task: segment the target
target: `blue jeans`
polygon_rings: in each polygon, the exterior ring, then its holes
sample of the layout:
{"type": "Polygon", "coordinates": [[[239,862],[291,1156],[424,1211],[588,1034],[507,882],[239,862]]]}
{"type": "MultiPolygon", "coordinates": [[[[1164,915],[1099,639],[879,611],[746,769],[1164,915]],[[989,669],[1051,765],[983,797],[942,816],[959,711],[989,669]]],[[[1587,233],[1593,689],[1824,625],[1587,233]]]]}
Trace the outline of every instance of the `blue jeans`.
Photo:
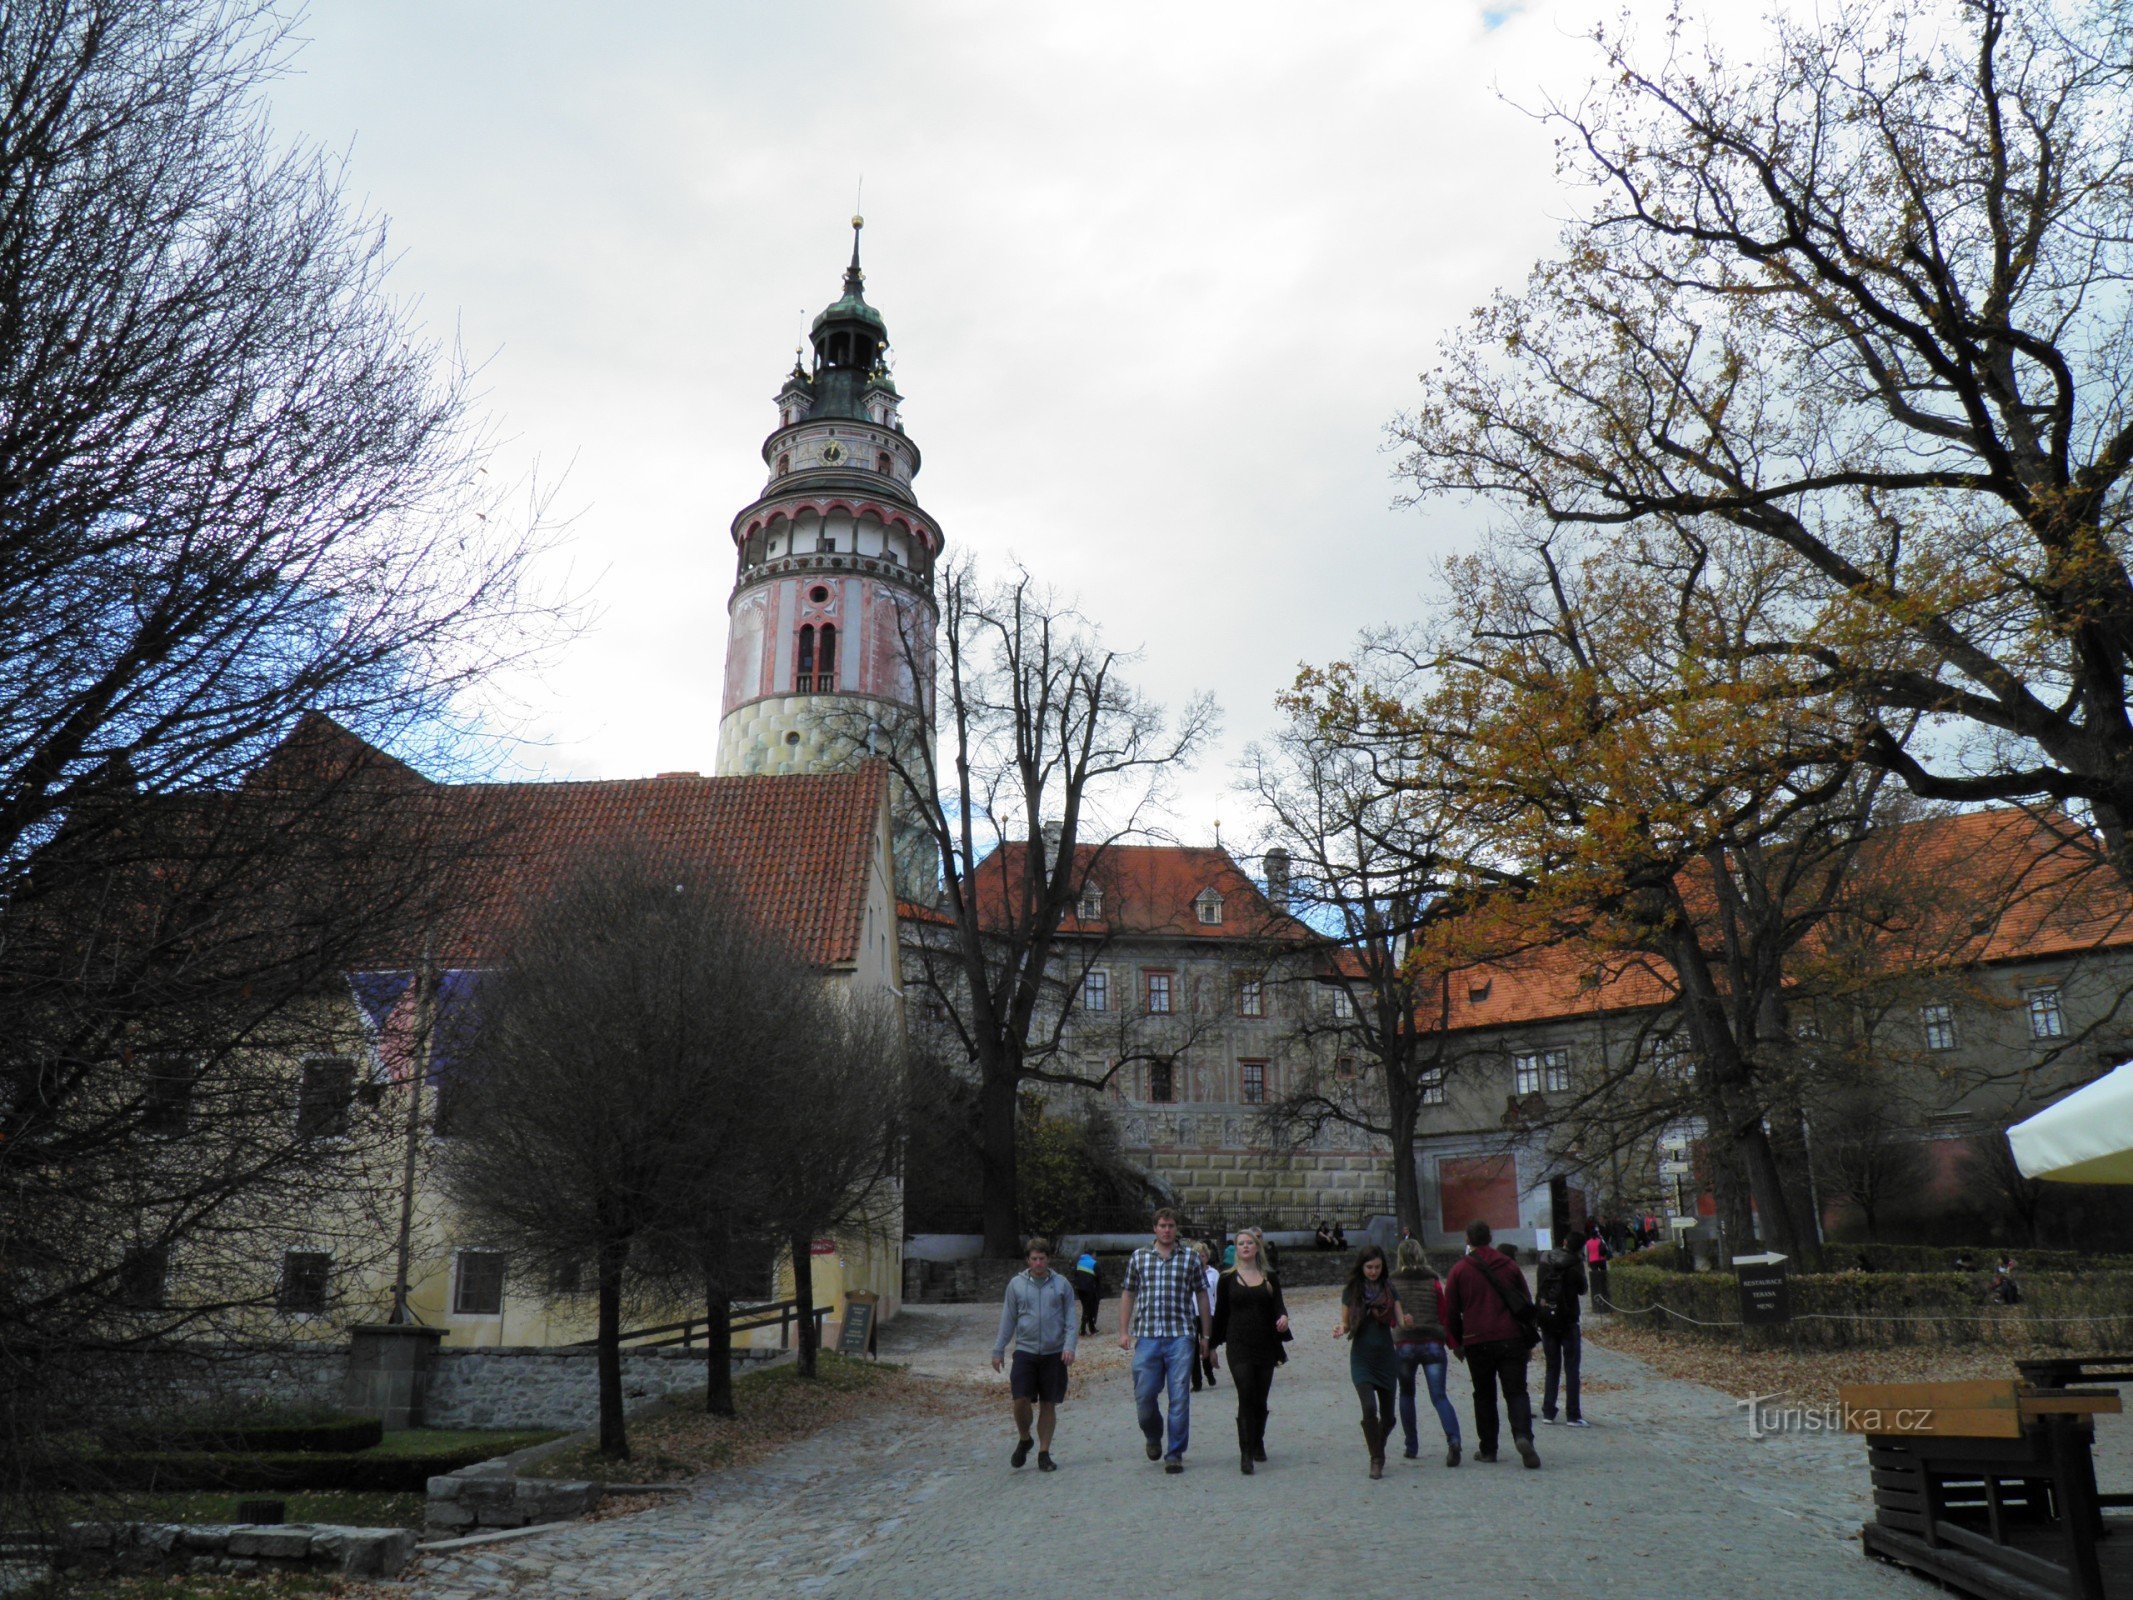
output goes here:
{"type": "Polygon", "coordinates": [[[1189,1444],[1190,1381],[1197,1358],[1197,1340],[1192,1335],[1165,1338],[1143,1337],[1136,1339],[1131,1363],[1139,1425],[1147,1438],[1161,1447],[1164,1436],[1164,1418],[1158,1407],[1158,1393],[1167,1387],[1169,1438],[1167,1456],[1182,1457],[1189,1444]]]}
{"type": "Polygon", "coordinates": [[[1560,1337],[1544,1333],[1542,1341],[1545,1361],[1544,1393],[1542,1411],[1544,1417],[1552,1420],[1556,1414],[1559,1379],[1563,1392],[1565,1413],[1568,1420],[1575,1421],[1581,1419],[1580,1371],[1581,1367],[1582,1337],[1580,1324],[1572,1321],[1560,1337]]]}
{"type": "Polygon", "coordinates": [[[1440,1420],[1448,1443],[1458,1443],[1461,1435],[1457,1413],[1446,1394],[1448,1359],[1444,1345],[1432,1342],[1406,1342],[1396,1344],[1399,1367],[1398,1409],[1406,1455],[1413,1456],[1419,1452],[1416,1397],[1416,1368],[1422,1367],[1431,1402],[1440,1420]]]}

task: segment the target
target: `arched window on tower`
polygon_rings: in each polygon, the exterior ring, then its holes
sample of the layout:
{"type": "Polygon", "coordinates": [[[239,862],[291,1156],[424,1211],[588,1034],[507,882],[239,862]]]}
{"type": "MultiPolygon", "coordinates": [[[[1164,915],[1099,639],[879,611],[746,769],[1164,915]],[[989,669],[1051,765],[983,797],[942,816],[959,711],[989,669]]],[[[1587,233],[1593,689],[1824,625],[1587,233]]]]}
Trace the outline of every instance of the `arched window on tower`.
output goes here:
{"type": "Polygon", "coordinates": [[[775,475],[781,477],[787,475],[791,469],[791,459],[789,453],[781,453],[776,459],[775,475]]]}
{"type": "Polygon", "coordinates": [[[833,692],[836,687],[836,659],[837,631],[834,624],[824,623],[820,629],[820,638],[816,672],[817,689],[822,692],[833,692]]]}
{"type": "Polygon", "coordinates": [[[886,452],[877,452],[877,471],[884,475],[890,475],[892,471],[892,457],[886,452]]]}
{"type": "Polygon", "coordinates": [[[813,624],[801,626],[799,631],[796,667],[795,692],[804,694],[813,693],[816,655],[816,631],[813,624]]]}

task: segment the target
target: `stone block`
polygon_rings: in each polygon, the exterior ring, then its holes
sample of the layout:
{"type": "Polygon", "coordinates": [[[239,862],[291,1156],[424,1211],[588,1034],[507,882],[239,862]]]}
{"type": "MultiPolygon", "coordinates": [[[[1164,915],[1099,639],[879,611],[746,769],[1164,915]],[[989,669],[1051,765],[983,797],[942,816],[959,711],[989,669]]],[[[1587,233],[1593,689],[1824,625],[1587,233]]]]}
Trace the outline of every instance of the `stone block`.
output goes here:
{"type": "Polygon", "coordinates": [[[225,1550],[229,1536],[236,1529],[231,1525],[218,1525],[203,1524],[186,1526],[180,1532],[179,1541],[183,1548],[195,1551],[212,1551],[219,1552],[225,1550]]]}
{"type": "Polygon", "coordinates": [[[458,1498],[461,1487],[461,1479],[455,1474],[431,1476],[427,1482],[426,1497],[430,1502],[449,1501],[458,1498]]]}
{"type": "Polygon", "coordinates": [[[228,1547],[231,1556],[300,1561],[309,1555],[312,1534],[308,1528],[259,1526],[235,1529],[229,1536],[228,1547]]]}
{"type": "Polygon", "coordinates": [[[425,1527],[435,1530],[459,1531],[472,1526],[475,1521],[475,1512],[466,1506],[450,1503],[430,1503],[425,1510],[425,1527]]]}
{"type": "Polygon", "coordinates": [[[312,1542],[313,1559],[330,1560],[343,1575],[359,1577],[396,1577],[412,1559],[417,1539],[412,1530],[329,1526],[315,1529],[312,1542]]]}

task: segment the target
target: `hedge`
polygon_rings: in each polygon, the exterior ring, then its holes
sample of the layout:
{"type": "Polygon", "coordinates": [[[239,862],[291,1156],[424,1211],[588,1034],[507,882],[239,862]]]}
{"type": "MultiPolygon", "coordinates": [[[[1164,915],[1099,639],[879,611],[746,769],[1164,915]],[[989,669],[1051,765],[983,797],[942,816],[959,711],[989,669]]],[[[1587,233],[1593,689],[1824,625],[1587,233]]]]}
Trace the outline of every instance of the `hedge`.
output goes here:
{"type": "Polygon", "coordinates": [[[237,1455],[198,1451],[138,1451],[107,1454],[81,1462],[81,1487],[139,1491],[242,1490],[332,1490],[378,1492],[424,1492],[430,1476],[446,1474],[495,1456],[497,1447],[482,1443],[456,1451],[412,1456],[372,1453],[277,1451],[237,1455]]]}
{"type": "MultiPolygon", "coordinates": [[[[1987,1298],[1985,1273],[1865,1271],[1790,1277],[1792,1324],[1773,1334],[1806,1346],[1843,1347],[1912,1344],[1973,1345],[2031,1345],[2090,1350],[2133,1346],[2133,1271],[2099,1271],[2077,1274],[2032,1271],[2023,1259],[2021,1304],[2003,1307],[1987,1298]]],[[[1738,1284],[1734,1274],[1717,1272],[1690,1274],[1620,1260],[1610,1265],[1608,1300],[1617,1314],[1674,1335],[1735,1342],[1741,1338],[1738,1284]]]]}
{"type": "Polygon", "coordinates": [[[343,1453],[369,1450],[383,1441],[383,1424],[378,1418],[347,1416],[307,1423],[209,1424],[159,1426],[149,1423],[111,1430],[102,1437],[105,1449],[126,1454],[170,1452],[231,1452],[264,1453],[313,1452],[343,1453]]]}

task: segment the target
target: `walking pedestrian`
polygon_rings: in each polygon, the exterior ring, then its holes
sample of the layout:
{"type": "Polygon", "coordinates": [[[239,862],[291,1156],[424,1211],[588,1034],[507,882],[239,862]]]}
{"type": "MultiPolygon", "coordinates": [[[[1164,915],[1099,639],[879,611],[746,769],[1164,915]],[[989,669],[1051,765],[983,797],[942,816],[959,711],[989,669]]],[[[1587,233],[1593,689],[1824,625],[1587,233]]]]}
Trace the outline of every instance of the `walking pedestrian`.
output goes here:
{"type": "Polygon", "coordinates": [[[1100,1264],[1092,1251],[1084,1249],[1077,1258],[1074,1270],[1074,1288],[1081,1312],[1079,1333],[1085,1335],[1095,1334],[1098,1330],[1098,1321],[1102,1291],[1100,1264]]]}
{"type": "Polygon", "coordinates": [[[1152,1243],[1136,1250],[1130,1258],[1120,1297],[1120,1348],[1131,1350],[1136,1410],[1150,1461],[1162,1459],[1167,1473],[1181,1473],[1190,1431],[1190,1375],[1199,1355],[1210,1346],[1211,1311],[1207,1299],[1203,1262],[1195,1251],[1179,1244],[1177,1214],[1167,1206],[1154,1214],[1152,1243]],[[1157,1402],[1159,1394],[1167,1395],[1168,1449],[1165,1445],[1165,1417],[1157,1402]]]}
{"type": "Polygon", "coordinates": [[[1410,1238],[1402,1242],[1395,1256],[1392,1282],[1403,1313],[1393,1335],[1398,1365],[1398,1412],[1406,1460],[1419,1455],[1416,1382],[1419,1369],[1447,1441],[1446,1467],[1458,1467],[1462,1457],[1461,1431],[1458,1416],[1446,1393],[1449,1357],[1444,1320],[1444,1289],[1420,1242],[1410,1238]]]}
{"type": "Polygon", "coordinates": [[[1398,1362],[1392,1335],[1400,1320],[1400,1304],[1389,1277],[1387,1259],[1381,1246],[1369,1245],[1359,1251],[1344,1288],[1336,1336],[1350,1340],[1350,1376],[1362,1408],[1362,1426],[1369,1453],[1369,1476],[1375,1480],[1383,1477],[1385,1444],[1395,1427],[1395,1397],[1399,1380],[1398,1362]]]}
{"type": "Polygon", "coordinates": [[[1080,1320],[1075,1296],[1065,1277],[1050,1270],[1051,1243],[1043,1237],[1031,1237],[1025,1248],[1026,1269],[1009,1281],[990,1364],[999,1372],[1011,1341],[1014,1346],[1010,1390],[1018,1440],[1010,1459],[1013,1469],[1025,1465],[1032,1447],[1032,1413],[1034,1408],[1038,1468],[1045,1473],[1056,1470],[1051,1451],[1057,1407],[1066,1396],[1068,1369],[1075,1360],[1080,1320]]]}
{"type": "Polygon", "coordinates": [[[1562,1385],[1564,1420],[1568,1427],[1586,1428],[1581,1409],[1581,1379],[1582,1340],[1579,1296],[1588,1288],[1585,1267],[1574,1251],[1550,1250],[1544,1254],[1536,1274],[1535,1306],[1545,1365],[1542,1419],[1551,1424],[1557,1420],[1558,1383],[1562,1385]]]}
{"type": "Polygon", "coordinates": [[[1533,1446],[1530,1398],[1527,1389],[1527,1366],[1538,1333],[1532,1329],[1532,1301],[1521,1272],[1491,1244],[1492,1230],[1487,1222],[1477,1218],[1467,1226],[1468,1252],[1451,1270],[1445,1281],[1446,1329],[1453,1344],[1462,1350],[1473,1388],[1478,1462],[1494,1463],[1501,1429],[1496,1394],[1500,1387],[1514,1446],[1527,1469],[1539,1468],[1540,1460],[1533,1446]]]}
{"type": "Polygon", "coordinates": [[[1612,1253],[1601,1224],[1593,1223],[1583,1246],[1592,1308],[1596,1315],[1611,1311],[1608,1283],[1608,1262],[1612,1253]]]}
{"type": "Polygon", "coordinates": [[[1265,1438],[1269,1394],[1275,1367],[1287,1360],[1283,1344],[1289,1333],[1289,1320],[1279,1280],[1265,1261],[1262,1244],[1255,1231],[1246,1228],[1234,1237],[1235,1266],[1219,1276],[1213,1311],[1213,1341],[1226,1355],[1237,1395],[1237,1424],[1242,1475],[1253,1475],[1255,1463],[1266,1461],[1265,1438]]]}
{"type": "MultiPolygon", "coordinates": [[[[1205,1264],[1204,1277],[1208,1303],[1212,1307],[1220,1274],[1215,1265],[1215,1253],[1210,1245],[1202,1241],[1195,1241],[1193,1246],[1205,1264]]],[[[1192,1386],[1197,1391],[1202,1385],[1203,1378],[1206,1386],[1211,1387],[1217,1383],[1214,1344],[1211,1343],[1198,1354],[1192,1386]]]]}

